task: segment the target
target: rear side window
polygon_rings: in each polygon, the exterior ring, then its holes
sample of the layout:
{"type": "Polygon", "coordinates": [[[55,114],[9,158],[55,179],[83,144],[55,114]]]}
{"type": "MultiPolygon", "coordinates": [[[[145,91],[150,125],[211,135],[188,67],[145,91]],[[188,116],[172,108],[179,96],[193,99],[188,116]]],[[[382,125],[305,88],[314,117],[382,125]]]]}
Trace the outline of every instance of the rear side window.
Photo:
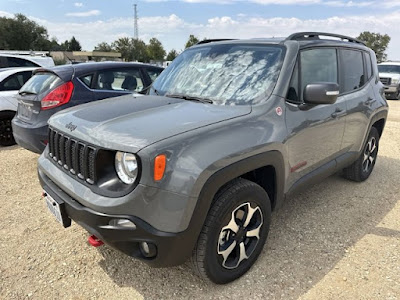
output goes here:
{"type": "Polygon", "coordinates": [[[25,72],[20,72],[12,75],[3,80],[4,81],[0,83],[0,91],[4,91],[19,90],[27,80],[31,77],[32,71],[27,71],[25,72]]]}
{"type": "Polygon", "coordinates": [[[40,94],[48,91],[59,85],[62,81],[59,77],[52,73],[48,73],[42,72],[36,74],[27,81],[25,85],[21,88],[20,93],[27,93],[40,94]]]}
{"type": "Polygon", "coordinates": [[[369,80],[372,76],[372,64],[371,57],[369,53],[364,52],[364,54],[366,65],[366,69],[367,79],[369,80]]]}
{"type": "Polygon", "coordinates": [[[96,84],[96,89],[105,90],[128,91],[133,91],[138,92],[143,90],[144,86],[142,78],[138,69],[132,70],[128,70],[110,70],[99,72],[96,84]]]}
{"type": "Polygon", "coordinates": [[[88,74],[90,75],[86,75],[79,78],[86,86],[90,88],[91,86],[92,81],[93,77],[93,74],[88,74]]]}
{"type": "Polygon", "coordinates": [[[358,51],[350,50],[341,50],[342,54],[342,60],[343,64],[342,71],[342,76],[343,80],[342,87],[342,92],[347,93],[345,92],[350,92],[362,87],[365,83],[365,78],[363,64],[362,52],[358,51]]]}
{"type": "Polygon", "coordinates": [[[315,49],[303,51],[301,52],[300,57],[301,66],[300,68],[301,88],[300,95],[302,95],[304,89],[308,84],[321,82],[325,82],[338,83],[338,72],[337,53],[336,49],[325,49],[315,49]]]}
{"type": "Polygon", "coordinates": [[[14,57],[8,57],[7,59],[9,68],[10,67],[37,67],[40,66],[28,60],[23,59],[14,57]]]}
{"type": "Polygon", "coordinates": [[[145,69],[145,70],[149,76],[152,82],[154,81],[163,70],[161,69],[145,69]]]}

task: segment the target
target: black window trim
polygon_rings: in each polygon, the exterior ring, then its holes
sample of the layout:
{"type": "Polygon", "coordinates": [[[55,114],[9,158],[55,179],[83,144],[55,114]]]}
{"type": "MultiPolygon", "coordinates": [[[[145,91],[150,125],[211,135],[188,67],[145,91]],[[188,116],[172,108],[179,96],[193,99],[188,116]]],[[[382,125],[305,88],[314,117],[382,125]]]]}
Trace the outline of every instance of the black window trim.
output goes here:
{"type": "Polygon", "coordinates": [[[308,47],[300,49],[298,53],[296,58],[296,62],[294,65],[285,97],[285,101],[291,104],[298,105],[303,105],[304,103],[303,96],[301,92],[299,92],[299,101],[294,101],[287,98],[288,89],[290,88],[290,83],[294,75],[295,67],[298,62],[298,91],[302,90],[301,89],[301,67],[300,52],[304,51],[323,48],[332,49],[336,49],[337,62],[338,74],[338,80],[340,91],[339,97],[362,90],[367,84],[375,78],[375,72],[373,66],[371,54],[368,51],[356,48],[347,47],[339,46],[319,46],[315,47],[308,47]],[[342,56],[343,54],[341,50],[350,50],[357,51],[362,53],[363,65],[363,73],[366,79],[367,77],[367,71],[366,64],[367,64],[364,53],[366,53],[369,59],[371,66],[371,77],[365,80],[364,85],[356,89],[351,91],[345,92],[342,91],[343,86],[343,78],[342,74],[343,64],[342,56]]]}
{"type": "MultiPolygon", "coordinates": [[[[293,67],[292,74],[286,93],[285,98],[286,102],[296,105],[304,105],[305,103],[303,98],[303,94],[301,91],[302,82],[301,73],[301,61],[300,56],[301,52],[306,51],[308,51],[318,49],[334,49],[336,53],[337,67],[337,78],[339,86],[340,86],[341,79],[340,64],[339,52],[340,52],[338,47],[330,46],[315,46],[317,47],[312,47],[302,48],[299,50],[297,55],[296,62],[293,67]],[[298,84],[297,82],[298,87],[297,88],[299,92],[299,101],[295,101],[288,99],[287,98],[287,94],[290,87],[290,83],[294,75],[295,67],[296,69],[296,64],[298,64],[298,84]]],[[[340,93],[339,98],[341,95],[340,93]]]]}
{"type": "Polygon", "coordinates": [[[363,58],[365,61],[365,72],[367,76],[367,69],[368,61],[369,61],[371,69],[371,76],[365,81],[368,82],[374,77],[374,70],[372,62],[371,55],[368,51],[363,51],[364,53],[363,58]],[[365,57],[367,56],[368,58],[365,57]]]}
{"type": "Polygon", "coordinates": [[[300,98],[298,102],[287,98],[289,92],[290,86],[290,85],[295,74],[296,68],[297,65],[297,73],[298,78],[297,83],[297,90],[299,90],[300,84],[300,79],[299,81],[300,73],[300,51],[299,51],[296,56],[296,61],[293,67],[292,74],[290,78],[286,93],[285,97],[285,101],[291,104],[298,105],[304,104],[304,103],[300,98]]]}

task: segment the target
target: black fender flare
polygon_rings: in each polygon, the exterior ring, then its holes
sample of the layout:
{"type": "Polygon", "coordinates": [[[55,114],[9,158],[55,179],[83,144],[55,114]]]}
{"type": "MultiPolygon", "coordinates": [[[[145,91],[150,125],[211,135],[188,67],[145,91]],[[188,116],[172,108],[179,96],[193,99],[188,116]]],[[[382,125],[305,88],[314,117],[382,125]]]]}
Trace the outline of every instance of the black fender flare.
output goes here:
{"type": "MultiPolygon", "coordinates": [[[[279,151],[273,150],[243,159],[216,171],[207,179],[201,190],[192,216],[187,230],[184,231],[186,237],[187,249],[191,252],[193,249],[203,226],[213,201],[215,195],[220,188],[230,181],[253,170],[267,166],[273,166],[275,170],[275,179],[276,183],[275,196],[275,207],[278,208],[282,203],[284,199],[285,167],[283,156],[279,151]]],[[[185,255],[190,255],[188,250],[185,255]]]]}

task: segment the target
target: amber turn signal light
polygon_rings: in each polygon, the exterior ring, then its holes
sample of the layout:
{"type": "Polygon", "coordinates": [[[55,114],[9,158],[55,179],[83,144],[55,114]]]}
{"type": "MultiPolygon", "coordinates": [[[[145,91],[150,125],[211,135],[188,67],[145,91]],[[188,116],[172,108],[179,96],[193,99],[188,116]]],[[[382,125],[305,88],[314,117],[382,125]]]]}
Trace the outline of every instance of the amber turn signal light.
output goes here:
{"type": "Polygon", "coordinates": [[[156,181],[160,181],[163,177],[165,171],[166,163],[166,156],[163,154],[161,154],[156,157],[154,161],[154,180],[156,181]]]}

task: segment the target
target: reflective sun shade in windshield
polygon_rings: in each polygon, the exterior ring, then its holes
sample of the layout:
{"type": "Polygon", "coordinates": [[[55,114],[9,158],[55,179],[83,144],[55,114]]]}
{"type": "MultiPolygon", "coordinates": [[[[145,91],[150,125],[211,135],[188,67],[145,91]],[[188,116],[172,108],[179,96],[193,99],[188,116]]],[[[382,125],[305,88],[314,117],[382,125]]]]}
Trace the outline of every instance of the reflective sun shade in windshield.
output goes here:
{"type": "Polygon", "coordinates": [[[153,86],[160,95],[176,94],[209,99],[215,104],[224,105],[247,105],[260,103],[270,95],[275,85],[281,67],[283,47],[264,45],[221,44],[198,47],[187,50],[177,57],[169,67],[158,77],[153,86]]]}

